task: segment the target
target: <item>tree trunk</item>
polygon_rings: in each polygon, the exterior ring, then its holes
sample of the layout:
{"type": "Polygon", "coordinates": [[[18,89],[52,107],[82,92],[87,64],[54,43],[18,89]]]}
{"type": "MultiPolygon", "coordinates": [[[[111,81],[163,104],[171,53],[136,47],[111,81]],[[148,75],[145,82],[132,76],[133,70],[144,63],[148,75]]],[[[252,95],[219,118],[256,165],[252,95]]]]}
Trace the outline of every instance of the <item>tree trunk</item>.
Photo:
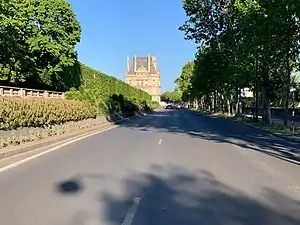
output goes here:
{"type": "Polygon", "coordinates": [[[288,107],[289,109],[289,104],[290,88],[291,77],[290,74],[290,66],[288,54],[287,55],[286,63],[287,69],[286,80],[285,101],[285,109],[284,122],[284,126],[287,126],[288,124],[289,114],[288,107]]]}
{"type": "Polygon", "coordinates": [[[258,71],[258,60],[257,55],[256,53],[255,68],[255,120],[257,123],[258,119],[259,107],[258,103],[259,99],[259,86],[258,71]]]}
{"type": "Polygon", "coordinates": [[[262,106],[262,120],[263,124],[270,124],[270,110],[269,93],[269,87],[270,83],[269,78],[269,72],[268,68],[264,68],[263,71],[263,87],[262,106]]]}
{"type": "Polygon", "coordinates": [[[258,104],[259,100],[259,91],[258,84],[259,86],[258,77],[256,77],[255,90],[255,121],[258,121],[259,107],[259,102],[258,104]]]}
{"type": "Polygon", "coordinates": [[[221,111],[224,115],[224,102],[222,93],[219,93],[218,95],[219,101],[218,106],[219,104],[219,111],[221,111]]]}
{"type": "Polygon", "coordinates": [[[236,106],[236,112],[238,116],[241,116],[241,104],[240,103],[241,99],[240,94],[240,90],[238,87],[236,90],[237,101],[236,106]]]}
{"type": "Polygon", "coordinates": [[[214,106],[213,109],[215,114],[217,111],[217,91],[214,91],[213,99],[214,103],[213,102],[214,106]]]}
{"type": "Polygon", "coordinates": [[[230,101],[228,98],[226,102],[227,104],[227,114],[229,114],[230,116],[231,112],[230,101]]]}

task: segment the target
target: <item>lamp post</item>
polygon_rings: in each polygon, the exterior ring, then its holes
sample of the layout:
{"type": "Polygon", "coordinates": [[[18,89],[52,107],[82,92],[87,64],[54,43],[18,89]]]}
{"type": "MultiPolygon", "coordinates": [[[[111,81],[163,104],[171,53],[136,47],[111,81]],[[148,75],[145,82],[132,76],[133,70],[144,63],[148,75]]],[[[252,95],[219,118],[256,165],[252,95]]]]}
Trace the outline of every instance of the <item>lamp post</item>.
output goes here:
{"type": "Polygon", "coordinates": [[[294,94],[296,90],[295,86],[296,86],[293,82],[290,86],[290,91],[292,94],[292,130],[294,135],[295,129],[295,107],[294,94]]]}

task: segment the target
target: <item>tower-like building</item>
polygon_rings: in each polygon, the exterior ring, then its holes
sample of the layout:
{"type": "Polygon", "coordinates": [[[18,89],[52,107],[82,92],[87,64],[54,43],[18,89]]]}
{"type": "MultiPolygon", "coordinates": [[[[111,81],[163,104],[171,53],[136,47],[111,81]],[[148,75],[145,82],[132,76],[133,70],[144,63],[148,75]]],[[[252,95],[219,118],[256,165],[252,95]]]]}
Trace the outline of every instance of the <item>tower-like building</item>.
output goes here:
{"type": "Polygon", "coordinates": [[[160,102],[160,70],[157,66],[156,61],[156,56],[152,56],[148,55],[147,57],[138,57],[134,56],[133,58],[133,62],[131,64],[129,57],[127,57],[127,62],[125,78],[125,82],[129,84],[134,87],[141,89],[148,93],[152,96],[152,100],[155,101],[160,102]]]}

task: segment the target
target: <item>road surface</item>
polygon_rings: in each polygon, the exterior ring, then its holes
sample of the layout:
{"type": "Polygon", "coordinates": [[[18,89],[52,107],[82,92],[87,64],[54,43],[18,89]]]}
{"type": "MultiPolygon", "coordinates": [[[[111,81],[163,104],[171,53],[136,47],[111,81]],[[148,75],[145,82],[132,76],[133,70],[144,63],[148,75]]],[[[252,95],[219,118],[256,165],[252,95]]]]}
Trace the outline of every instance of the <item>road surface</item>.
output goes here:
{"type": "Polygon", "coordinates": [[[81,140],[27,162],[9,170],[0,173],[0,211],[1,225],[155,225],[194,225],[198,224],[217,225],[261,224],[284,225],[300,225],[300,172],[299,163],[291,158],[286,152],[298,150],[299,143],[289,142],[255,129],[227,120],[203,115],[199,113],[183,109],[181,110],[166,110],[131,121],[111,130],[81,140]]]}

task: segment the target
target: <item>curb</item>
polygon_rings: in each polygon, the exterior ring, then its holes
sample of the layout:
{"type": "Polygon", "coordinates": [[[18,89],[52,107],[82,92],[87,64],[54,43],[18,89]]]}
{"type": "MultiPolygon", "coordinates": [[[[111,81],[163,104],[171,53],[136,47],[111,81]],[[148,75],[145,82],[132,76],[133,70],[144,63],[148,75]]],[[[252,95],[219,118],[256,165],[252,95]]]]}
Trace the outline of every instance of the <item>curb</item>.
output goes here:
{"type": "Polygon", "coordinates": [[[4,159],[20,154],[32,151],[41,148],[46,147],[50,147],[53,145],[62,144],[63,142],[67,142],[77,138],[81,136],[84,136],[93,133],[98,130],[100,130],[111,127],[113,125],[117,125],[129,120],[131,120],[138,117],[142,117],[143,115],[138,114],[133,116],[125,118],[110,122],[108,121],[93,127],[88,128],[81,130],[75,131],[68,133],[47,138],[34,142],[30,142],[26,144],[22,145],[14,146],[2,149],[3,151],[4,152],[0,152],[0,160],[4,159]]]}
{"type": "Polygon", "coordinates": [[[297,139],[292,137],[288,137],[287,135],[273,132],[257,126],[239,121],[232,119],[227,118],[225,117],[221,117],[215,116],[211,114],[204,112],[199,111],[197,112],[202,114],[200,115],[209,116],[215,118],[224,119],[240,124],[242,124],[249,127],[253,128],[258,129],[264,132],[272,135],[276,137],[281,138],[285,140],[293,142],[297,142],[300,143],[300,137],[298,141],[297,139]]]}
{"type": "Polygon", "coordinates": [[[263,128],[253,125],[241,122],[242,121],[231,120],[234,122],[246,125],[247,126],[258,129],[266,133],[270,134],[279,138],[285,139],[285,140],[293,142],[300,142],[300,138],[298,141],[297,139],[292,137],[288,137],[287,135],[273,132],[263,128]]]}
{"type": "MultiPolygon", "coordinates": [[[[300,139],[298,140],[282,135],[276,133],[259,127],[254,125],[248,124],[241,121],[233,120],[223,117],[214,116],[210,114],[205,114],[200,112],[201,114],[205,116],[209,116],[213,118],[222,119],[223,119],[234,122],[234,123],[244,125],[252,128],[257,129],[263,132],[274,136],[285,140],[288,141],[295,143],[300,143],[300,139]]],[[[291,152],[284,152],[290,155],[290,156],[294,158],[291,160],[298,160],[300,159],[300,155],[299,153],[291,152]]]]}

